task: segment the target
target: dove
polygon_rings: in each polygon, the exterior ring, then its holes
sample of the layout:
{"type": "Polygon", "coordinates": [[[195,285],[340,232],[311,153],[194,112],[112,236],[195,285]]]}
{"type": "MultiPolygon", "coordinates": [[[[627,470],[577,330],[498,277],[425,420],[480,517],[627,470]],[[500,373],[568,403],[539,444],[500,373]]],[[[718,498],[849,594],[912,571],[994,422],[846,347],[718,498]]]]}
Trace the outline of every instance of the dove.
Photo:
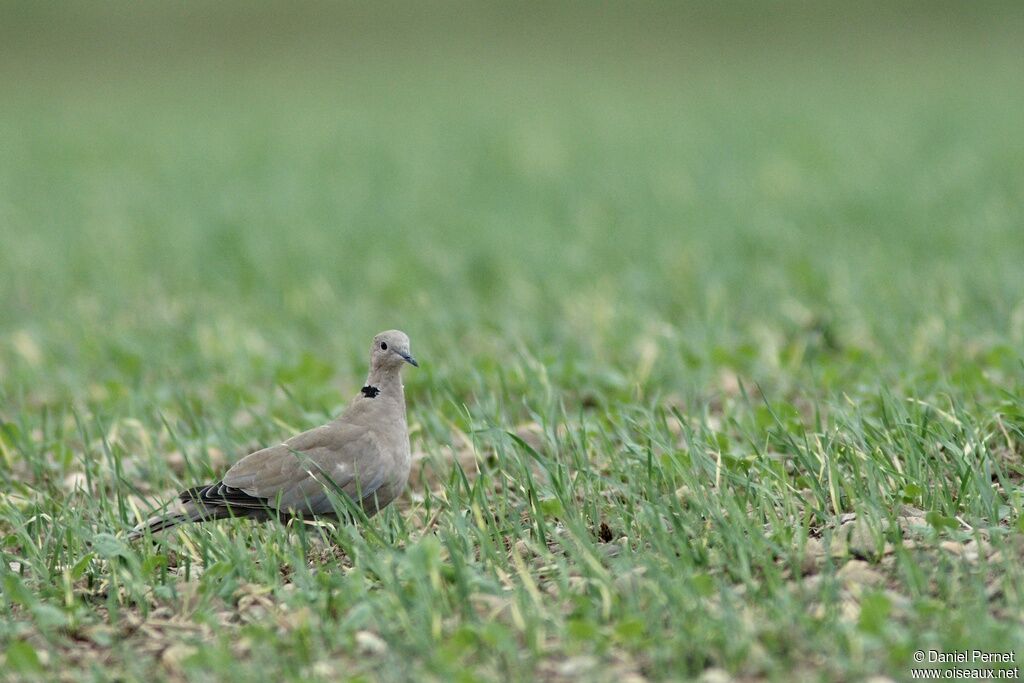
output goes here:
{"type": "Polygon", "coordinates": [[[194,487],[179,493],[181,511],[152,518],[136,527],[127,537],[132,540],[182,524],[232,518],[285,521],[291,518],[337,518],[331,493],[343,492],[370,517],[394,500],[404,489],[410,472],[411,460],[401,370],[406,363],[420,367],[411,354],[408,335],[396,329],[375,335],[370,352],[370,368],[365,384],[341,415],[327,424],[296,435],[281,444],[253,452],[237,462],[215,483],[194,487]]]}

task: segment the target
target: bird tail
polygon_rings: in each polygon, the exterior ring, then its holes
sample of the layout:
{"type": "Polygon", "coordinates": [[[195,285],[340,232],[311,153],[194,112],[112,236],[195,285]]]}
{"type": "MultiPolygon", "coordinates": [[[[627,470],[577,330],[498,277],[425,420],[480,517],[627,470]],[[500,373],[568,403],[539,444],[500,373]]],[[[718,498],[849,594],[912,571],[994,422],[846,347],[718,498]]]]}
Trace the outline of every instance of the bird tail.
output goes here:
{"type": "Polygon", "coordinates": [[[153,517],[134,528],[126,538],[131,541],[186,523],[211,521],[221,519],[240,517],[267,519],[277,518],[280,514],[268,507],[266,499],[255,497],[235,488],[226,486],[221,482],[192,488],[179,493],[179,510],[173,513],[153,517]]]}
{"type": "Polygon", "coordinates": [[[127,536],[127,541],[134,541],[149,534],[153,534],[187,523],[203,521],[214,517],[189,501],[183,504],[180,512],[155,516],[136,526],[127,536]]]}
{"type": "Polygon", "coordinates": [[[146,521],[136,526],[127,536],[127,541],[134,541],[145,536],[147,533],[153,534],[178,525],[188,521],[188,517],[182,514],[174,514],[170,515],[153,517],[146,521]]]}

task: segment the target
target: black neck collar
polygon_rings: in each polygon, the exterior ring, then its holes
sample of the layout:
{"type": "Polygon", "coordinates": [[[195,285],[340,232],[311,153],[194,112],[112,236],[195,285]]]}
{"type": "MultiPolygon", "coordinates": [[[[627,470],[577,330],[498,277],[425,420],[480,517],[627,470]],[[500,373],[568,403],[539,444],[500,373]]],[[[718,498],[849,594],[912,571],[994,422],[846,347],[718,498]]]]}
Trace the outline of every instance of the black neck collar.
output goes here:
{"type": "Polygon", "coordinates": [[[370,398],[374,398],[380,393],[380,389],[377,387],[369,385],[362,387],[361,392],[364,397],[370,398]]]}

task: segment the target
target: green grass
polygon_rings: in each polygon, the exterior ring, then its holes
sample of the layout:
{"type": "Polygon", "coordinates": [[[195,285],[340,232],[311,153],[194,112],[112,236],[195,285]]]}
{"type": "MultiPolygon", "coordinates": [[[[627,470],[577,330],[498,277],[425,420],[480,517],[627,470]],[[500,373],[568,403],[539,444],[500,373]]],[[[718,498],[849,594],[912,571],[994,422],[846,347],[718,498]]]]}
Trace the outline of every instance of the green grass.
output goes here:
{"type": "Polygon", "coordinates": [[[694,679],[715,668],[744,680],[853,680],[873,674],[908,679],[915,649],[1024,651],[1024,221],[1024,84],[1021,11],[1011,5],[825,9],[731,3],[721,7],[561,10],[442,9],[409,23],[323,6],[328,18],[261,7],[265,23],[237,24],[231,11],[208,6],[189,16],[155,5],[117,13],[74,3],[66,14],[19,4],[0,69],[0,678],[15,680],[369,680],[694,679]],[[423,457],[406,497],[363,527],[310,528],[227,522],[165,535],[160,545],[125,544],[124,532],[181,488],[213,478],[241,455],[329,419],[361,385],[370,336],[392,326],[408,331],[422,368],[405,373],[413,451],[423,457]]]}

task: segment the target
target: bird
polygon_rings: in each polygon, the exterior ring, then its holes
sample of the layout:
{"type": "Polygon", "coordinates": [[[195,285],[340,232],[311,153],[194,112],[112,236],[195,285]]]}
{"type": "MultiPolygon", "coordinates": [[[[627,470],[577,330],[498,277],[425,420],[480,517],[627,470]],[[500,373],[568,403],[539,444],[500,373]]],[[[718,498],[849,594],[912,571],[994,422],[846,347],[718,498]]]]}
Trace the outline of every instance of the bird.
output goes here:
{"type": "Polygon", "coordinates": [[[342,492],[370,517],[401,495],[410,474],[411,458],[401,371],[405,364],[420,367],[411,353],[409,337],[400,330],[388,330],[375,335],[371,346],[369,372],[364,385],[342,413],[331,422],[296,435],[278,445],[252,452],[230,467],[219,481],[185,490],[179,494],[180,510],[148,519],[129,532],[128,541],[184,524],[234,518],[287,521],[293,518],[316,518],[337,519],[337,492],[342,492]]]}

